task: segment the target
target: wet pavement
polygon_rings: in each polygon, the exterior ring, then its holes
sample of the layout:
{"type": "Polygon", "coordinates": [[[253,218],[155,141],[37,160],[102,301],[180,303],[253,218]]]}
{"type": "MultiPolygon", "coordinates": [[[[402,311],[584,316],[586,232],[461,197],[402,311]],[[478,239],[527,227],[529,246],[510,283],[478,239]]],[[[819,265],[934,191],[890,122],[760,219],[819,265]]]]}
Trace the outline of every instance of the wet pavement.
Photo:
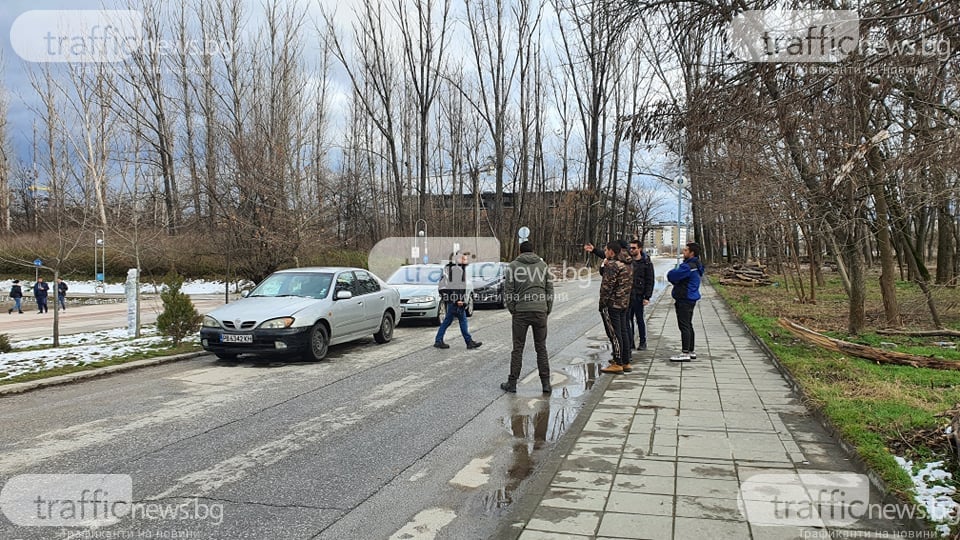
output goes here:
{"type": "MultiPolygon", "coordinates": [[[[692,538],[767,539],[934,537],[930,531],[919,531],[914,522],[880,519],[904,508],[894,508],[804,406],[777,367],[710,287],[705,287],[695,317],[698,359],[684,364],[667,360],[679,350],[679,335],[670,295],[663,295],[648,311],[648,351],[634,351],[633,373],[621,375],[597,374],[598,362],[610,356],[601,325],[567,349],[581,348],[588,361],[563,368],[603,393],[589,417],[581,419],[583,427],[571,440],[554,476],[545,480],[544,496],[503,528],[501,536],[524,540],[610,538],[687,540],[692,538]]],[[[536,440],[554,436],[549,416],[515,417],[514,431],[536,440]]]]}

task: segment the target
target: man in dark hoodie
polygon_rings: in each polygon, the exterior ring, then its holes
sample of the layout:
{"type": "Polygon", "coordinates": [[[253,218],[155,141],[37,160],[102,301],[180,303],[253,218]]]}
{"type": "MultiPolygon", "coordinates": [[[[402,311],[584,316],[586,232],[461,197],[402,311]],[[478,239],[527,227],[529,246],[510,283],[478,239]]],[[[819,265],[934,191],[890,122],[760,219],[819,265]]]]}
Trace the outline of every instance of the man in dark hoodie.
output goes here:
{"type": "Polygon", "coordinates": [[[552,279],[547,265],[533,250],[532,244],[526,240],[519,245],[520,255],[511,262],[505,275],[504,294],[504,302],[512,317],[512,331],[513,345],[508,381],[499,385],[505,392],[515,392],[522,365],[522,356],[528,328],[532,327],[539,374],[543,393],[551,393],[550,370],[546,346],[547,328],[547,319],[552,310],[554,297],[552,279]]]}
{"type": "Polygon", "coordinates": [[[678,267],[668,272],[667,279],[673,285],[672,296],[675,301],[675,307],[682,343],[682,349],[681,354],[670,358],[671,361],[682,362],[696,360],[695,345],[695,335],[692,322],[693,314],[696,303],[701,297],[699,290],[701,279],[704,273],[704,268],[699,259],[700,247],[696,242],[690,242],[683,248],[682,253],[684,260],[678,267]]]}

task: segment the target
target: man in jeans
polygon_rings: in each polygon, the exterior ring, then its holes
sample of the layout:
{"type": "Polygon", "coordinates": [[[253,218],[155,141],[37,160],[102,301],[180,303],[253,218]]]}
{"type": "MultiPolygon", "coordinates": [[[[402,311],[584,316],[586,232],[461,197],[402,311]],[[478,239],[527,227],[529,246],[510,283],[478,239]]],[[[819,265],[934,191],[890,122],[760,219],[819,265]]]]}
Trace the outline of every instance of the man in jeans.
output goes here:
{"type": "Polygon", "coordinates": [[[445,332],[452,323],[454,317],[458,318],[461,332],[466,344],[466,349],[475,349],[481,346],[482,342],[474,341],[468,329],[466,310],[469,299],[467,295],[467,266],[469,262],[469,254],[463,254],[460,258],[458,263],[453,263],[453,258],[444,268],[444,274],[439,284],[439,293],[441,297],[441,302],[445,302],[447,310],[443,321],[435,338],[434,348],[449,349],[449,345],[444,342],[445,332]]]}
{"type": "Polygon", "coordinates": [[[603,266],[600,291],[599,308],[606,332],[611,342],[613,356],[610,365],[600,369],[601,372],[619,374],[632,371],[628,313],[633,282],[632,273],[632,260],[619,241],[611,241],[606,246],[605,252],[606,260],[603,266]]]}
{"type": "Polygon", "coordinates": [[[553,307],[553,285],[548,266],[533,250],[532,244],[527,240],[519,245],[520,254],[509,266],[505,275],[504,294],[504,302],[512,317],[512,330],[513,346],[508,380],[500,385],[501,389],[515,394],[522,365],[522,356],[528,328],[532,327],[539,374],[543,393],[551,393],[550,370],[546,346],[547,328],[547,319],[553,307]]]}
{"type": "Polygon", "coordinates": [[[696,360],[695,345],[695,335],[692,322],[693,314],[696,303],[701,297],[699,290],[701,278],[704,273],[704,268],[699,259],[700,247],[696,242],[690,242],[683,248],[682,253],[684,260],[678,267],[668,272],[667,277],[668,281],[673,284],[672,295],[675,301],[675,307],[682,344],[681,354],[671,357],[669,361],[680,362],[696,360]]]}
{"type": "Polygon", "coordinates": [[[653,264],[649,257],[643,252],[641,242],[637,240],[631,240],[629,250],[632,258],[633,278],[633,284],[628,319],[630,328],[631,346],[640,351],[646,351],[646,332],[644,318],[644,307],[648,305],[652,296],[655,281],[653,264]],[[636,321],[637,339],[634,343],[634,321],[636,321]]]}

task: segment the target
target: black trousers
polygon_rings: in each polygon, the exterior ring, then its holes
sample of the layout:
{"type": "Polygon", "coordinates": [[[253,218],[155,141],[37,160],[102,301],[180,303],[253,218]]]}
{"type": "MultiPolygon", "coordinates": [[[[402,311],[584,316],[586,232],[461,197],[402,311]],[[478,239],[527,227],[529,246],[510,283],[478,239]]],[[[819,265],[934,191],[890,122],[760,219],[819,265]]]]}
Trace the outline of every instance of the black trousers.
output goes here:
{"type": "Polygon", "coordinates": [[[534,346],[537,356],[538,373],[542,382],[550,380],[550,371],[546,346],[548,314],[537,312],[515,312],[512,317],[512,329],[513,347],[511,355],[510,370],[508,382],[516,382],[519,378],[522,365],[522,356],[529,327],[533,329],[534,346]]]}
{"type": "Polygon", "coordinates": [[[678,322],[678,326],[681,335],[682,347],[682,352],[694,352],[695,342],[695,334],[692,322],[694,310],[696,302],[675,301],[675,308],[678,322]]]}
{"type": "Polygon", "coordinates": [[[646,335],[644,317],[643,297],[631,298],[630,310],[628,318],[629,324],[630,345],[633,349],[638,345],[646,345],[646,335]],[[636,330],[637,340],[634,340],[635,326],[636,330]]]}
{"type": "Polygon", "coordinates": [[[630,363],[631,359],[631,349],[629,345],[631,341],[630,334],[630,327],[628,317],[628,309],[609,308],[601,309],[601,314],[606,332],[611,341],[613,352],[613,362],[622,365],[630,363]]]}

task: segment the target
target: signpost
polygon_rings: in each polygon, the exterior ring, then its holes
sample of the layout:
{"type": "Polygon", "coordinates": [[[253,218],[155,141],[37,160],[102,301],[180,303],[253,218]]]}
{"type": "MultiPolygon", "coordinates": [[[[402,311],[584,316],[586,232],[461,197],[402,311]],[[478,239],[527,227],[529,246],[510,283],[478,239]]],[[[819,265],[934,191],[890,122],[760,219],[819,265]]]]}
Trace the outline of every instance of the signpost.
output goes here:
{"type": "Polygon", "coordinates": [[[35,268],[35,284],[38,280],[39,276],[39,270],[42,265],[42,261],[39,257],[33,261],[35,268]]]}

